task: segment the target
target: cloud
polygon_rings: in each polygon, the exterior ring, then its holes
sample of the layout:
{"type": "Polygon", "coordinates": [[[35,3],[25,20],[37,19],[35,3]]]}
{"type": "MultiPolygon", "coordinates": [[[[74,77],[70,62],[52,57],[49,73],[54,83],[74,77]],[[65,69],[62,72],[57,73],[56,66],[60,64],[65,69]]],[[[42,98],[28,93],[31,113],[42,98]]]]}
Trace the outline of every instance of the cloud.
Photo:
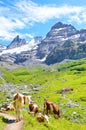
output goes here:
{"type": "Polygon", "coordinates": [[[13,2],[12,0],[10,4],[5,3],[2,1],[0,1],[1,5],[0,3],[0,39],[6,40],[10,40],[11,39],[17,34],[19,34],[23,36],[32,38],[34,37],[30,34],[27,34],[27,32],[25,32],[25,29],[28,29],[28,31],[30,27],[34,26],[34,23],[47,23],[45,22],[51,19],[58,18],[56,19],[62,18],[66,18],[70,23],[74,21],[74,22],[78,23],[82,23],[86,22],[86,7],[77,6],[65,5],[60,6],[54,5],[43,5],[41,6],[35,3],[30,0],[18,0],[20,1],[15,0],[13,2]],[[24,31],[24,32],[22,31],[23,29],[24,31]]]}
{"type": "Polygon", "coordinates": [[[76,15],[82,12],[82,11],[86,10],[84,7],[80,7],[72,6],[65,5],[58,7],[60,6],[52,6],[48,5],[50,6],[46,5],[40,6],[30,1],[26,2],[28,1],[26,0],[22,2],[17,2],[17,9],[18,7],[20,11],[24,13],[23,14],[28,17],[27,20],[27,22],[31,21],[38,22],[43,22],[41,23],[45,22],[50,19],[55,18],[60,18],[60,17],[69,15],[76,14],[76,15]]]}

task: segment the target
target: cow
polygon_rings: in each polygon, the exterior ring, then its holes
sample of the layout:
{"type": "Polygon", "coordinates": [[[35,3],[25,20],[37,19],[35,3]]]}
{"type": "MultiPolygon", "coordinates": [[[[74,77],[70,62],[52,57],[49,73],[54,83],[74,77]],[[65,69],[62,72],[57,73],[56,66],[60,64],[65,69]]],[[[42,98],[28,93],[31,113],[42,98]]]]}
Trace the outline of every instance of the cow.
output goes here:
{"type": "Polygon", "coordinates": [[[46,115],[50,114],[54,114],[55,115],[59,118],[61,118],[61,112],[59,108],[59,106],[58,106],[54,103],[50,101],[47,99],[45,99],[44,102],[44,108],[43,113],[47,114],[46,115]]]}
{"type": "Polygon", "coordinates": [[[12,110],[10,111],[14,110],[13,104],[11,103],[5,103],[1,105],[0,109],[1,111],[5,111],[12,110]]]}
{"type": "Polygon", "coordinates": [[[45,115],[41,114],[43,113],[38,113],[37,117],[37,121],[40,122],[45,122],[45,120],[48,124],[49,122],[49,116],[45,115]]]}
{"type": "Polygon", "coordinates": [[[16,122],[20,121],[22,118],[22,109],[24,104],[29,104],[31,101],[31,96],[24,96],[23,94],[17,93],[15,94],[14,94],[13,98],[13,102],[12,102],[16,112],[16,122]]]}
{"type": "Polygon", "coordinates": [[[73,88],[67,87],[68,88],[63,88],[62,91],[62,93],[69,92],[73,91],[73,88]]]}
{"type": "Polygon", "coordinates": [[[61,90],[57,91],[57,93],[62,94],[69,92],[72,92],[73,90],[73,88],[67,87],[65,88],[64,88],[61,90]]]}
{"type": "Polygon", "coordinates": [[[12,110],[10,111],[14,110],[13,111],[15,110],[14,107],[12,103],[11,103],[7,106],[6,111],[12,110]]]}
{"type": "Polygon", "coordinates": [[[29,105],[30,114],[31,112],[34,116],[38,113],[39,107],[36,103],[32,102],[30,102],[29,105]]]}

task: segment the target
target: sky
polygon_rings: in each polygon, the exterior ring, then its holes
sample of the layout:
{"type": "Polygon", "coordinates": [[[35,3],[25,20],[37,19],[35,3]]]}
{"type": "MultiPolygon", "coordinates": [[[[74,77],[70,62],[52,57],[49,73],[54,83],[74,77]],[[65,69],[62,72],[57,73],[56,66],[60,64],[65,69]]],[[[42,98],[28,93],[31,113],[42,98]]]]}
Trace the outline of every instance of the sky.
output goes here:
{"type": "Polygon", "coordinates": [[[50,30],[53,25],[58,22],[62,22],[67,24],[71,24],[78,30],[82,29],[86,29],[86,1],[84,0],[0,0],[0,44],[6,45],[10,44],[10,43],[13,39],[15,37],[19,34],[20,38],[25,39],[28,41],[29,41],[34,38],[34,37],[39,36],[45,37],[46,35],[50,30]]]}

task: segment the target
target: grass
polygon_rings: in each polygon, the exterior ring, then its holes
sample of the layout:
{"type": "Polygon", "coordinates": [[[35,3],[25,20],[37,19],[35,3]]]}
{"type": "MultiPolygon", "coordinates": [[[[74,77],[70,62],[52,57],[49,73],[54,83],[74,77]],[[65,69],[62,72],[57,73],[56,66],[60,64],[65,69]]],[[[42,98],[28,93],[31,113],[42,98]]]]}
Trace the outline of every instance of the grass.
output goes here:
{"type": "MultiPolygon", "coordinates": [[[[81,59],[83,60],[71,61],[68,63],[64,64],[62,63],[60,64],[56,67],[52,69],[42,68],[38,67],[30,68],[31,69],[23,68],[17,69],[10,72],[6,70],[2,69],[1,70],[4,74],[3,76],[6,82],[15,83],[13,84],[20,85],[31,85],[31,84],[36,86],[39,85],[40,87],[39,91],[33,91],[32,94],[32,99],[39,105],[40,109],[41,112],[43,107],[44,98],[47,98],[59,105],[62,112],[62,116],[63,118],[62,120],[54,119],[54,117],[50,118],[50,122],[48,125],[45,121],[45,123],[38,123],[36,119],[36,117],[33,117],[26,112],[24,111],[23,113],[25,122],[24,125],[24,130],[48,130],[85,130],[86,128],[86,59],[81,59]],[[66,87],[70,87],[74,89],[74,91],[63,95],[62,94],[58,94],[57,92],[66,87]],[[71,102],[71,106],[70,104],[71,102]]],[[[4,102],[6,99],[5,95],[3,100],[1,97],[2,97],[4,93],[0,92],[0,103],[4,102]]],[[[28,91],[33,88],[29,87],[27,91],[28,91]]],[[[0,81],[1,85],[2,83],[2,78],[0,81]]],[[[4,121],[0,122],[3,123],[3,122],[4,121]]]]}
{"type": "Polygon", "coordinates": [[[65,119],[65,118],[61,120],[55,119],[53,118],[55,117],[50,118],[50,121],[48,125],[46,122],[42,123],[37,122],[36,118],[34,116],[33,119],[31,115],[28,115],[27,117],[27,113],[25,113],[24,116],[25,121],[24,130],[29,129],[30,130],[34,129],[35,130],[61,130],[59,129],[64,130],[85,130],[86,129],[86,125],[84,124],[73,123],[72,121],[69,121],[65,119]]]}
{"type": "Polygon", "coordinates": [[[3,130],[4,130],[5,126],[6,126],[6,122],[5,122],[3,117],[1,115],[0,117],[0,129],[3,130]]]}

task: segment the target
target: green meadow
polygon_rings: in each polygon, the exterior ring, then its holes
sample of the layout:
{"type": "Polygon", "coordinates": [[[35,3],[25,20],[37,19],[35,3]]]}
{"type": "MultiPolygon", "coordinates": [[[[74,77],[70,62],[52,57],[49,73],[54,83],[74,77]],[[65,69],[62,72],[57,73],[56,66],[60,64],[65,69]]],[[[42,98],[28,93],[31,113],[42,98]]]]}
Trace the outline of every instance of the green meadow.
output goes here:
{"type": "MultiPolygon", "coordinates": [[[[16,86],[20,86],[28,85],[27,92],[31,91],[33,93],[29,94],[31,95],[33,100],[38,104],[40,108],[40,113],[43,109],[43,103],[45,98],[47,98],[55,103],[60,106],[62,117],[62,119],[55,119],[53,115],[51,115],[51,117],[49,120],[49,124],[45,122],[43,123],[41,123],[37,122],[36,117],[34,117],[26,112],[27,111],[23,111],[24,125],[23,130],[85,130],[86,128],[86,59],[83,59],[75,61],[70,61],[67,63],[61,63],[54,66],[55,65],[52,65],[48,67],[40,66],[24,68],[23,67],[15,70],[9,71],[2,68],[0,68],[0,70],[3,74],[3,78],[4,78],[6,83],[12,83],[16,86]],[[73,88],[73,92],[59,93],[63,88],[65,88],[67,87],[73,88]],[[34,86],[38,86],[39,88],[38,92],[37,90],[32,91],[32,87],[34,86]]],[[[7,101],[7,99],[6,92],[4,91],[2,92],[0,92],[0,104],[6,101],[7,101]],[[3,95],[5,95],[4,98],[3,97],[2,99],[3,95]]],[[[1,127],[4,122],[2,117],[0,117],[0,125],[1,127]]],[[[4,86],[4,82],[2,78],[0,78],[0,84],[4,86]]],[[[19,90],[20,93],[23,90],[19,90]]],[[[12,114],[16,115],[15,114],[14,111],[12,114]]],[[[27,107],[29,106],[24,106],[27,107]]]]}

